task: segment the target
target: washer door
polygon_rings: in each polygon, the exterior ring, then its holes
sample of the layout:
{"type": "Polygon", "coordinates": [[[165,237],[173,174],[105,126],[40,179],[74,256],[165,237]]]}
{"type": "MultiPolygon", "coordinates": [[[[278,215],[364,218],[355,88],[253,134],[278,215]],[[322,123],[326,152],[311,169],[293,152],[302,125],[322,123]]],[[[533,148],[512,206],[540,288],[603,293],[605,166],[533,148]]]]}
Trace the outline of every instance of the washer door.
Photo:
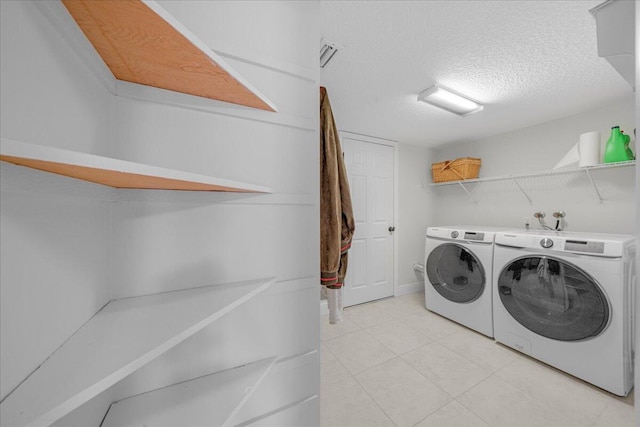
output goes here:
{"type": "Polygon", "coordinates": [[[476,255],[458,244],[448,243],[439,246],[430,252],[426,265],[427,275],[431,284],[435,290],[447,300],[458,303],[467,303],[476,300],[483,292],[486,281],[484,270],[476,255]]]}
{"type": "Polygon", "coordinates": [[[597,336],[604,330],[608,323],[610,312],[606,296],[594,279],[577,267],[565,261],[551,257],[541,256],[530,256],[514,260],[503,269],[498,280],[498,294],[504,306],[514,319],[528,329],[539,335],[561,341],[575,341],[597,336]]]}

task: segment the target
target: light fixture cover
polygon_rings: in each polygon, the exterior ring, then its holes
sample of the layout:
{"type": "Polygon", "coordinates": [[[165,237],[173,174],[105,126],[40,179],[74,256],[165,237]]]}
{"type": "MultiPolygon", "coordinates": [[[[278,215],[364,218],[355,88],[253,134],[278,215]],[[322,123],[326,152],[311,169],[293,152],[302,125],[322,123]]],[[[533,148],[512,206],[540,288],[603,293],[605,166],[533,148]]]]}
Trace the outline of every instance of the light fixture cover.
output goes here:
{"type": "Polygon", "coordinates": [[[461,116],[465,116],[477,112],[482,111],[484,107],[479,103],[467,97],[437,84],[418,94],[418,101],[425,102],[450,112],[461,116]]]}

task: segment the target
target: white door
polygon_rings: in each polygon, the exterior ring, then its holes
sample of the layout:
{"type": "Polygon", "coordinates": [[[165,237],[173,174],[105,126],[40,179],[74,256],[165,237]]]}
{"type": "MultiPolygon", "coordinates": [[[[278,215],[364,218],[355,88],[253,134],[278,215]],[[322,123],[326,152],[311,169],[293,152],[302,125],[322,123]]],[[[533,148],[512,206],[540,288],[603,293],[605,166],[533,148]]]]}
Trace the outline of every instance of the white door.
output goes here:
{"type": "Polygon", "coordinates": [[[340,138],[351,191],[356,230],[349,254],[347,275],[345,279],[343,293],[344,307],[393,296],[394,292],[394,159],[394,146],[378,143],[376,139],[344,132],[340,132],[340,138]]]}

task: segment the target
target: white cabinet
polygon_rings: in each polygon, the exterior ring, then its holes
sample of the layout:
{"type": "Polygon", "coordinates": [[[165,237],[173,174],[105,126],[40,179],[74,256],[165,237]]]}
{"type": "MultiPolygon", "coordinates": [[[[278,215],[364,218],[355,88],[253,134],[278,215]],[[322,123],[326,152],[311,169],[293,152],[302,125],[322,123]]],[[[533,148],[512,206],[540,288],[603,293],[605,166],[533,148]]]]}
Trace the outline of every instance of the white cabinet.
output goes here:
{"type": "Polygon", "coordinates": [[[631,86],[635,88],[635,1],[607,0],[590,11],[596,18],[598,43],[598,55],[607,59],[610,63],[631,86]]]}

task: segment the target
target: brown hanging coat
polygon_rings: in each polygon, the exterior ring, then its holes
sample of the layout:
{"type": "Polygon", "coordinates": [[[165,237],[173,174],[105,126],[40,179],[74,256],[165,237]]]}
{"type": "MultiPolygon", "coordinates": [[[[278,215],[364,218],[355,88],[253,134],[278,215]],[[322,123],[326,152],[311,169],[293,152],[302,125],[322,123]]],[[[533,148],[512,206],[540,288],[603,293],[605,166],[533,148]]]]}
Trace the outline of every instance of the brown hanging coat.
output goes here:
{"type": "Polygon", "coordinates": [[[326,89],[321,86],[320,91],[320,229],[321,285],[338,288],[342,286],[347,269],[347,252],[350,247],[355,228],[350,191],[339,138],[326,89]]]}

